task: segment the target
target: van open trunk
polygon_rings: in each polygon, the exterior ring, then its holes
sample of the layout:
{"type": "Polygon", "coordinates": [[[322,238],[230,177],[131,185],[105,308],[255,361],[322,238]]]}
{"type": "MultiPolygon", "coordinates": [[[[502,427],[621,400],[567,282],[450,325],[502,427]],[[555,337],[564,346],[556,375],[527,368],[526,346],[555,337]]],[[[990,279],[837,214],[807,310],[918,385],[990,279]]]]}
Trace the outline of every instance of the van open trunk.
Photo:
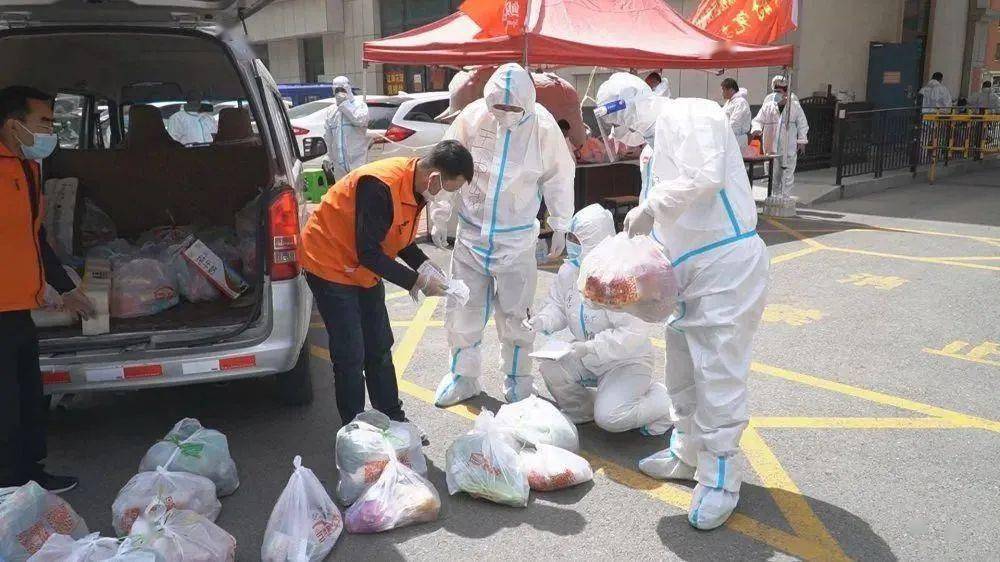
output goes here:
{"type": "MultiPolygon", "coordinates": [[[[275,174],[270,154],[257,133],[255,99],[221,42],[202,34],[190,34],[177,30],[158,32],[125,31],[72,32],[55,29],[0,36],[0,71],[4,84],[29,84],[53,94],[64,93],[81,104],[70,123],[79,130],[60,130],[60,103],[56,107],[60,148],[43,163],[43,179],[77,178],[76,220],[79,224],[88,200],[112,220],[117,237],[133,243],[152,229],[173,225],[235,230],[237,213],[254,211],[256,231],[251,231],[254,243],[240,261],[253,261],[240,268],[250,287],[236,300],[224,296],[204,302],[190,302],[178,294],[179,303],[154,314],[128,318],[111,316],[109,334],[83,336],[80,325],[39,329],[42,352],[119,347],[159,341],[163,347],[184,346],[186,342],[229,338],[266,320],[265,277],[261,267],[265,232],[258,201],[268,201],[275,174]],[[218,115],[219,130],[213,142],[185,146],[170,138],[160,117],[150,118],[156,102],[184,99],[190,90],[202,92],[206,101],[235,100],[240,107],[218,115]]],[[[78,236],[72,252],[78,266],[92,248],[82,247],[78,236]]]]}

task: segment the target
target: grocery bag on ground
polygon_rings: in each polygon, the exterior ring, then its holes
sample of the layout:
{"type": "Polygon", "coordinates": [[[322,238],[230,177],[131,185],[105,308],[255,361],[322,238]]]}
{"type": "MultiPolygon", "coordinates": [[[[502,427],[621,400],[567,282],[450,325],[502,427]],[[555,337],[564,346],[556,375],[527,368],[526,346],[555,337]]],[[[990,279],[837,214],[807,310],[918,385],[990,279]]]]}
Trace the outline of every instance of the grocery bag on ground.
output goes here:
{"type": "Polygon", "coordinates": [[[77,540],[65,534],[53,534],[37,552],[29,558],[27,562],[103,562],[114,558],[117,553],[119,546],[118,539],[102,537],[96,532],[77,540]]]}
{"type": "Polygon", "coordinates": [[[337,490],[338,497],[346,505],[353,503],[368,487],[376,482],[390,459],[385,443],[389,443],[399,461],[425,477],[427,473],[426,460],[423,455],[419,430],[410,423],[392,421],[384,414],[375,410],[368,410],[360,414],[350,423],[338,430],[336,441],[336,463],[339,475],[337,490]]]}
{"type": "Polygon", "coordinates": [[[158,562],[235,562],[236,541],[231,535],[203,516],[192,511],[180,509],[168,510],[160,500],[154,500],[133,524],[132,532],[122,545],[122,550],[127,551],[139,548],[143,548],[156,553],[158,562]]]}
{"type": "Polygon", "coordinates": [[[510,506],[523,507],[527,505],[529,494],[529,487],[526,476],[520,468],[516,449],[517,443],[509,431],[497,424],[492,413],[485,410],[479,414],[471,431],[455,440],[446,453],[446,474],[449,493],[453,495],[463,491],[475,497],[510,506]]]}
{"type": "Polygon", "coordinates": [[[197,419],[185,418],[178,422],[165,437],[150,448],[139,465],[139,472],[155,471],[159,466],[171,471],[188,472],[206,477],[214,483],[219,497],[231,494],[239,487],[239,480],[235,463],[231,457],[226,436],[218,431],[204,428],[197,419]]]}
{"type": "Polygon", "coordinates": [[[284,490],[277,500],[267,525],[261,549],[262,562],[318,562],[324,560],[336,543],[343,529],[343,522],[339,511],[320,481],[310,469],[302,466],[300,455],[293,458],[294,470],[284,490]]]}
{"type": "Polygon", "coordinates": [[[361,534],[368,533],[376,533],[419,523],[437,520],[441,504],[438,493],[429,481],[412,469],[398,461],[393,454],[392,446],[386,442],[386,457],[389,459],[377,481],[368,488],[345,513],[345,526],[349,532],[361,534]]]}
{"type": "Polygon", "coordinates": [[[179,302],[175,277],[167,265],[155,259],[141,258],[128,262],[113,270],[110,306],[111,316],[117,318],[132,318],[153,315],[175,306],[179,302]]]}
{"type": "Polygon", "coordinates": [[[502,405],[496,416],[496,424],[508,429],[518,440],[526,443],[551,445],[575,452],[580,448],[577,427],[551,403],[535,395],[531,396],[516,403],[502,405]]]}
{"type": "Polygon", "coordinates": [[[671,314],[676,305],[678,297],[678,284],[671,264],[658,244],[648,236],[628,237],[627,233],[620,233],[601,242],[582,261],[577,287],[591,305],[609,310],[626,312],[648,322],[662,322],[671,314]]]}
{"type": "Polygon", "coordinates": [[[32,480],[25,485],[18,487],[0,488],[0,560],[7,562],[24,562],[44,545],[51,535],[56,534],[68,535],[74,539],[82,538],[88,534],[87,525],[68,503],[55,494],[47,491],[32,480]]]}
{"type": "Polygon", "coordinates": [[[544,444],[539,444],[532,446],[527,446],[519,452],[520,467],[526,475],[530,489],[538,491],[553,491],[571,487],[589,481],[593,480],[593,471],[587,460],[572,452],[558,447],[544,444]]]}
{"type": "Polygon", "coordinates": [[[122,487],[112,505],[113,527],[120,537],[129,534],[133,523],[154,499],[160,499],[168,509],[184,509],[194,511],[214,522],[222,509],[218,498],[215,484],[209,479],[203,476],[186,472],[173,472],[159,466],[154,472],[140,472],[134,476],[122,487]]]}

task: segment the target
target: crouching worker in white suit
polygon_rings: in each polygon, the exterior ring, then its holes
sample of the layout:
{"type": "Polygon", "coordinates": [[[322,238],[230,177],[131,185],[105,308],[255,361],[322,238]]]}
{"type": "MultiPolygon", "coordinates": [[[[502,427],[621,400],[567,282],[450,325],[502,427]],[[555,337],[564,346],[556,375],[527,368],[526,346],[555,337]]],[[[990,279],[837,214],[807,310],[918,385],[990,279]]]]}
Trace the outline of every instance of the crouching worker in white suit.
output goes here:
{"type": "Polygon", "coordinates": [[[613,218],[610,212],[594,203],[574,215],[567,238],[567,259],[559,271],[542,310],[525,323],[534,331],[552,333],[568,327],[573,338],[572,352],[558,360],[540,359],[540,370],[546,385],[562,411],[575,423],[595,421],[598,426],[610,432],[623,432],[639,428],[644,434],[663,435],[670,427],[670,403],[666,387],[661,383],[653,382],[654,352],[649,339],[653,326],[629,314],[612,312],[587,306],[577,286],[581,260],[603,240],[615,234],[613,218]]]}

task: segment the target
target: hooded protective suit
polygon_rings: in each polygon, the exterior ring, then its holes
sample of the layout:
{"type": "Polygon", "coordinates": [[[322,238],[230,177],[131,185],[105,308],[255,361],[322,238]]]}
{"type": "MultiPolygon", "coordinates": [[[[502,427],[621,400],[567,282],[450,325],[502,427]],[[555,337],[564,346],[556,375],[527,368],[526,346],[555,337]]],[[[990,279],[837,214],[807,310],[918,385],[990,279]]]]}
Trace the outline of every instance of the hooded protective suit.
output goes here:
{"type": "Polygon", "coordinates": [[[593,308],[587,305],[576,286],[582,259],[603,240],[615,234],[612,214],[596,203],[583,209],[574,216],[570,229],[579,241],[579,249],[571,245],[567,260],[560,268],[543,308],[531,321],[532,325],[546,333],[551,333],[568,328],[579,351],[557,360],[540,360],[540,371],[550,392],[563,412],[575,423],[596,422],[599,427],[611,432],[622,432],[641,427],[646,434],[661,435],[671,427],[667,390],[662,383],[651,381],[654,362],[653,349],[649,339],[653,326],[628,314],[593,308]]]}
{"type": "Polygon", "coordinates": [[[367,135],[368,119],[368,107],[362,100],[354,96],[349,80],[343,76],[338,76],[330,84],[335,91],[339,86],[347,91],[344,95],[337,96],[337,108],[327,116],[324,139],[328,150],[327,156],[334,168],[337,180],[352,170],[366,163],[368,143],[367,135]]]}
{"type": "Polygon", "coordinates": [[[748,147],[748,135],[751,131],[752,115],[750,106],[747,99],[748,91],[746,88],[741,88],[724,104],[723,109],[731,128],[736,136],[738,144],[742,153],[748,147]]]}
{"type": "Polygon", "coordinates": [[[794,174],[797,163],[798,147],[808,144],[808,122],[804,112],[796,96],[791,94],[791,106],[784,112],[778,104],[780,98],[772,97],[762,105],[751,125],[751,132],[763,134],[762,147],[765,153],[783,155],[776,168],[775,181],[780,187],[778,192],[790,196],[794,181],[794,174]],[[790,123],[786,134],[786,125],[790,118],[790,123]]]}
{"type": "Polygon", "coordinates": [[[484,88],[484,98],[465,107],[444,137],[457,140],[471,150],[476,171],[472,183],[431,203],[432,232],[445,232],[453,210],[458,213],[458,227],[451,265],[451,277],[467,283],[471,297],[464,305],[452,296],[448,298],[445,321],[451,353],[448,371],[437,388],[436,404],[443,407],[457,403],[480,393],[481,356],[479,347],[486,322],[495,315],[501,350],[505,397],[511,403],[527,397],[533,392],[530,357],[535,335],[521,324],[534,298],[537,268],[535,250],[540,227],[536,217],[543,199],[549,212],[548,225],[554,230],[553,249],[563,252],[555,243],[563,241],[573,213],[574,162],[555,118],[535,101],[534,85],[528,73],[515,63],[500,66],[484,88]],[[524,111],[504,111],[493,107],[497,104],[518,107],[524,111]]]}
{"type": "Polygon", "coordinates": [[[923,97],[922,107],[924,113],[933,112],[951,107],[953,100],[949,89],[944,84],[937,80],[932,78],[927,83],[919,92],[923,97]]]}
{"type": "Polygon", "coordinates": [[[756,234],[757,214],[739,149],[723,110],[713,101],[697,99],[669,100],[656,115],[644,110],[649,91],[636,90],[628,74],[615,74],[598,90],[597,103],[615,108],[623,117],[622,126],[641,131],[654,130],[648,197],[626,217],[626,228],[633,236],[653,228],[674,266],[681,292],[677,311],[669,318],[667,330],[667,384],[675,426],[668,449],[640,461],[640,469],[653,477],[697,479],[697,483],[688,520],[695,528],[712,529],[724,523],[738,503],[740,485],[739,440],[749,419],[746,380],[750,362],[752,340],[764,308],[768,282],[769,257],[764,243],[756,234]],[[621,111],[631,105],[638,111],[621,111]]]}
{"type": "Polygon", "coordinates": [[[188,111],[186,107],[182,107],[169,118],[166,125],[167,131],[174,140],[185,145],[211,143],[218,129],[218,124],[210,113],[197,111],[188,111]]]}

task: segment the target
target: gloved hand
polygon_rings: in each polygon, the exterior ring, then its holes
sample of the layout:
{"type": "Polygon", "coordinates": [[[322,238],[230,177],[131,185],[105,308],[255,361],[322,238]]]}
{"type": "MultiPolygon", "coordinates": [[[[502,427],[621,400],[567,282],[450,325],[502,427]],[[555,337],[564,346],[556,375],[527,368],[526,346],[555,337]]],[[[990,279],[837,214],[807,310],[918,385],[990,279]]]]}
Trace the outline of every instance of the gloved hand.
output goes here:
{"type": "Polygon", "coordinates": [[[347,93],[343,92],[339,92],[335,95],[335,99],[338,106],[342,104],[349,99],[347,93]]]}
{"type": "Polygon", "coordinates": [[[447,284],[445,279],[435,274],[427,272],[418,273],[418,278],[411,292],[411,296],[415,297],[415,293],[418,291],[429,297],[436,296],[445,296],[447,288],[447,284]]]}
{"type": "Polygon", "coordinates": [[[797,153],[800,155],[804,154],[806,149],[807,143],[797,143],[797,153]]]}
{"type": "Polygon", "coordinates": [[[591,352],[591,347],[590,342],[582,342],[578,341],[571,344],[570,356],[576,359],[582,360],[582,358],[591,352]]]}
{"type": "Polygon", "coordinates": [[[61,295],[64,309],[68,312],[75,316],[79,316],[84,319],[88,319],[96,314],[96,310],[94,305],[90,298],[86,295],[81,287],[78,287],[61,295]]]}
{"type": "Polygon", "coordinates": [[[441,249],[448,249],[447,231],[447,227],[435,224],[432,224],[431,229],[431,238],[434,245],[441,249]]]}
{"type": "Polygon", "coordinates": [[[566,232],[564,231],[554,230],[551,239],[551,247],[547,259],[551,261],[558,259],[564,252],[566,245],[566,232]]]}
{"type": "Polygon", "coordinates": [[[654,223],[654,219],[645,206],[641,205],[632,209],[626,216],[624,223],[624,229],[627,233],[629,237],[633,237],[643,235],[648,235],[652,230],[654,223]]]}
{"type": "Polygon", "coordinates": [[[540,316],[535,316],[530,318],[526,318],[522,323],[522,326],[526,329],[532,332],[543,332],[547,331],[546,325],[544,317],[540,316]]]}

